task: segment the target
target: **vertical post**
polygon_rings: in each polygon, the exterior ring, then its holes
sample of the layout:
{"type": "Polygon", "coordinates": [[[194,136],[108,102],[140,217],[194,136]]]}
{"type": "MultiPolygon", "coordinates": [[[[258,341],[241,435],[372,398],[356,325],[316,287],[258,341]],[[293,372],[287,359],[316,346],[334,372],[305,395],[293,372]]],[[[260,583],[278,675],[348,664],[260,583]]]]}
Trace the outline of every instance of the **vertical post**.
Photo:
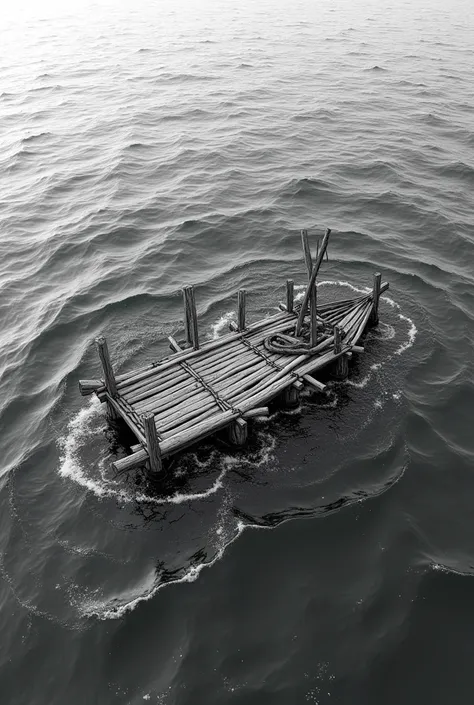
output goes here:
{"type": "Polygon", "coordinates": [[[304,255],[306,265],[308,274],[308,277],[311,277],[313,265],[311,253],[309,244],[308,231],[306,230],[301,230],[301,236],[304,255]]]}
{"type": "Polygon", "coordinates": [[[310,302],[310,347],[313,347],[317,345],[317,296],[316,281],[315,281],[311,291],[310,302]]]}
{"type": "Polygon", "coordinates": [[[287,295],[287,311],[288,313],[292,313],[294,309],[294,281],[290,279],[286,281],[287,295]]]}
{"type": "Polygon", "coordinates": [[[301,392],[305,384],[298,380],[286,388],[285,388],[281,395],[281,403],[284,408],[291,409],[297,408],[299,406],[301,398],[301,392]]]}
{"type": "Polygon", "coordinates": [[[190,342],[192,343],[194,349],[199,349],[199,342],[198,325],[194,292],[194,287],[190,286],[185,287],[186,305],[187,314],[189,323],[188,324],[191,338],[190,342]]]}
{"type": "MultiPolygon", "coordinates": [[[[342,380],[347,378],[349,370],[348,359],[348,354],[342,354],[334,361],[333,376],[337,379],[342,380]]],[[[340,354],[342,349],[342,337],[341,330],[338,326],[334,326],[334,354],[340,354]]]]}
{"type": "Polygon", "coordinates": [[[117,396],[118,392],[114,373],[109,354],[106,338],[102,336],[95,339],[96,344],[103,369],[104,375],[105,385],[108,393],[113,397],[117,396]]]}
{"type": "Polygon", "coordinates": [[[374,276],[373,289],[373,299],[372,310],[369,321],[371,325],[377,325],[379,321],[378,311],[380,295],[381,285],[381,278],[382,278],[380,273],[376,273],[374,276]]]}
{"type": "Polygon", "coordinates": [[[246,421],[241,417],[239,417],[230,423],[229,428],[229,440],[233,445],[240,446],[244,445],[247,440],[248,434],[248,426],[246,421]]]}
{"type": "Polygon", "coordinates": [[[190,287],[184,287],[182,290],[183,297],[184,317],[185,335],[185,339],[188,344],[192,344],[191,331],[190,316],[187,303],[187,295],[186,290],[190,287]]]}
{"type": "Polygon", "coordinates": [[[241,332],[245,330],[246,306],[246,291],[247,290],[243,289],[238,291],[238,330],[241,332]]]}
{"type": "Polygon", "coordinates": [[[161,449],[160,449],[157,431],[153,413],[147,413],[142,416],[142,421],[143,421],[149,459],[149,465],[150,469],[153,474],[159,473],[162,469],[161,449]]]}

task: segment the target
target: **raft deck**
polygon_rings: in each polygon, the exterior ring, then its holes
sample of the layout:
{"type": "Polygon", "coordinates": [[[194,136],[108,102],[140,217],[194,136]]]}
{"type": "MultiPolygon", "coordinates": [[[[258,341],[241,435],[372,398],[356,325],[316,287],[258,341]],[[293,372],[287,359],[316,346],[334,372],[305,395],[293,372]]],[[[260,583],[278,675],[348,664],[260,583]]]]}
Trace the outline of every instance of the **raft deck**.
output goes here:
{"type": "Polygon", "coordinates": [[[121,473],[146,462],[152,475],[161,471],[163,458],[176,453],[225,427],[229,427],[232,440],[239,444],[246,440],[248,418],[269,414],[267,404],[278,395],[286,394],[288,402],[298,403],[298,394],[305,385],[324,392],[325,386],[311,375],[331,364],[337,377],[347,376],[347,365],[350,354],[364,352],[357,344],[369,321],[377,322],[379,296],[389,285],[382,285],[380,275],[375,275],[373,292],[367,295],[324,304],[317,307],[317,319],[309,309],[306,316],[301,315],[301,306],[293,306],[293,282],[287,282],[287,302],[279,313],[245,327],[245,292],[239,292],[239,330],[199,346],[193,290],[188,286],[184,291],[187,336],[193,348],[182,350],[171,337],[172,345],[178,352],[140,369],[115,376],[111,365],[106,340],[102,338],[96,340],[104,372],[104,380],[81,380],[80,388],[83,395],[95,392],[101,401],[106,402],[111,416],[122,419],[135,434],[138,442],[130,455],[113,463],[115,470],[121,473]],[[277,334],[293,334],[299,320],[308,321],[313,324],[311,353],[294,354],[271,352],[264,341],[277,334]]]}

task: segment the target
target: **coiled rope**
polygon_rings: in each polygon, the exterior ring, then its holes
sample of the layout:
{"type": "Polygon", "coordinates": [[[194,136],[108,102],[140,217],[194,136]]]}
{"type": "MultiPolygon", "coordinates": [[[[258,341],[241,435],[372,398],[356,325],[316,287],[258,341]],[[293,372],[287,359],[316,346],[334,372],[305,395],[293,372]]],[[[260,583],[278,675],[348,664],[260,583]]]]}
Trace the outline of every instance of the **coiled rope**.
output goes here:
{"type": "Polygon", "coordinates": [[[309,342],[310,332],[309,327],[305,325],[300,336],[292,336],[281,333],[277,333],[269,336],[264,340],[264,348],[270,352],[282,355],[308,355],[315,354],[324,340],[328,339],[333,332],[332,327],[326,324],[318,325],[318,342],[316,346],[311,347],[309,342]]]}

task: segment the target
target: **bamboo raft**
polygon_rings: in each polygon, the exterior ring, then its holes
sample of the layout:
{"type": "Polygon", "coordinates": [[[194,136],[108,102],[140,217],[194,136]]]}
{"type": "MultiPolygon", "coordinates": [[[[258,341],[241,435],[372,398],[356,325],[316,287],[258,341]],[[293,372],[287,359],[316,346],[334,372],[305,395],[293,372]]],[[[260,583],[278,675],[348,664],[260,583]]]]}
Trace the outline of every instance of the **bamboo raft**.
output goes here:
{"type": "Polygon", "coordinates": [[[277,397],[288,407],[298,406],[302,388],[308,386],[323,393],[325,386],[312,375],[330,365],[333,376],[343,380],[348,374],[348,362],[352,354],[364,352],[358,343],[367,326],[378,324],[379,297],[389,286],[382,283],[380,274],[375,274],[372,293],[317,306],[317,275],[327,250],[330,232],[328,228],[313,262],[307,232],[302,230],[302,242],[308,276],[308,283],[302,302],[295,305],[293,280],[286,281],[286,304],[280,304],[280,311],[274,315],[246,326],[246,291],[240,290],[238,296],[238,323],[231,325],[232,332],[216,340],[200,344],[194,292],[192,287],[183,288],[186,340],[181,344],[169,337],[174,354],[136,370],[119,375],[114,374],[105,337],[98,338],[96,342],[103,370],[103,379],[81,380],[79,384],[81,395],[95,394],[106,403],[110,420],[122,419],[136,436],[137,442],[130,455],[113,463],[114,469],[121,474],[145,463],[151,480],[162,476],[164,459],[227,427],[231,442],[240,445],[247,440],[247,422],[250,418],[269,415],[268,403],[277,397]]]}

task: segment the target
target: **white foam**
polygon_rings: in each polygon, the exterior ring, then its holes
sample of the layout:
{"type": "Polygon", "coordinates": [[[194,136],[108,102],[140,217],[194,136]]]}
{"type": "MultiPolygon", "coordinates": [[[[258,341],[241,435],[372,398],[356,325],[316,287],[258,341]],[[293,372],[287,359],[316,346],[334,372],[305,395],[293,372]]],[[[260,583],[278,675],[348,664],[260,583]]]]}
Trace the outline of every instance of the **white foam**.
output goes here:
{"type": "Polygon", "coordinates": [[[400,310],[400,305],[388,296],[382,296],[381,295],[380,300],[384,301],[389,304],[392,308],[397,308],[395,309],[400,310]]]}
{"type": "Polygon", "coordinates": [[[418,331],[412,319],[402,314],[398,314],[399,319],[406,321],[409,325],[408,337],[408,341],[402,344],[395,352],[396,355],[400,355],[408,349],[413,346],[418,331]]]}
{"type": "Polygon", "coordinates": [[[211,339],[216,340],[223,334],[229,332],[228,327],[231,321],[236,321],[236,315],[234,311],[230,311],[223,314],[215,323],[211,325],[211,339]]]}
{"type": "Polygon", "coordinates": [[[370,366],[368,374],[364,376],[361,380],[356,381],[349,379],[346,380],[346,384],[353,387],[358,389],[362,389],[366,387],[370,381],[372,377],[374,372],[378,370],[382,367],[382,363],[375,363],[370,366]]]}
{"type": "Polygon", "coordinates": [[[378,339],[385,341],[390,340],[394,338],[396,334],[395,328],[389,324],[383,322],[379,322],[378,327],[378,339]]]}
{"type": "Polygon", "coordinates": [[[318,287],[327,286],[335,286],[348,288],[357,293],[361,294],[368,294],[373,290],[369,287],[357,287],[351,283],[347,281],[343,280],[324,280],[318,282],[318,287]]]}
{"type": "Polygon", "coordinates": [[[209,488],[201,492],[179,493],[165,497],[158,497],[142,493],[134,494],[127,490],[118,483],[106,477],[106,467],[110,461],[110,457],[104,452],[99,459],[97,465],[93,468],[97,475],[93,477],[87,473],[81,460],[80,451],[88,446],[93,438],[102,435],[105,429],[105,419],[101,411],[101,402],[94,396],[88,405],[79,411],[69,422],[66,434],[57,441],[60,448],[60,462],[58,470],[60,476],[71,480],[94,494],[98,499],[109,498],[115,498],[128,503],[139,501],[152,503],[156,505],[181,504],[186,502],[205,499],[222,489],[227,467],[223,468],[218,476],[209,488]]]}
{"type": "MultiPolygon", "coordinates": [[[[355,286],[349,282],[344,280],[325,280],[317,282],[317,287],[335,286],[340,287],[346,287],[359,294],[366,294],[371,292],[371,289],[367,287],[361,288],[355,286]]],[[[301,301],[307,288],[307,285],[295,285],[294,289],[298,292],[293,299],[296,301],[301,301]]]]}

